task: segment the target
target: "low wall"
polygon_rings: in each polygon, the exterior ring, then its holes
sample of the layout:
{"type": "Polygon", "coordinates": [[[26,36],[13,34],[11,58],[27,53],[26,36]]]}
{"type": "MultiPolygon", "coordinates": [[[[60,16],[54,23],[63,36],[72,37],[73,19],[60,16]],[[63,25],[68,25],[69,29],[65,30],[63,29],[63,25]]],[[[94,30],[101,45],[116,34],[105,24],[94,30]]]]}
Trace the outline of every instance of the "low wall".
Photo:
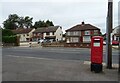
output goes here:
{"type": "Polygon", "coordinates": [[[91,46],[91,44],[89,43],[67,43],[66,42],[65,47],[72,47],[85,48],[90,48],[91,46]]]}
{"type": "Polygon", "coordinates": [[[64,43],[54,42],[52,43],[43,43],[42,46],[45,47],[64,47],[64,43]]]}
{"type": "Polygon", "coordinates": [[[3,43],[3,46],[15,46],[15,43],[3,43]]]}

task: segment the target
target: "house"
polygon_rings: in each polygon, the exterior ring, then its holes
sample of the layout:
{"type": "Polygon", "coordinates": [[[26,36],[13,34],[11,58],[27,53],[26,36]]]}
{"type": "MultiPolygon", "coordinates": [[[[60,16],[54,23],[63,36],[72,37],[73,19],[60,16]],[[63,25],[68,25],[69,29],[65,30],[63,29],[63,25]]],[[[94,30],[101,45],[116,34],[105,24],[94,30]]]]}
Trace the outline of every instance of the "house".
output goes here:
{"type": "Polygon", "coordinates": [[[112,41],[120,41],[120,25],[116,27],[113,29],[111,36],[112,34],[112,41]]]}
{"type": "Polygon", "coordinates": [[[20,37],[20,42],[32,41],[31,40],[33,31],[35,31],[35,29],[33,28],[25,28],[27,29],[22,28],[18,28],[15,30],[11,30],[14,32],[12,33],[18,34],[16,35],[20,37]]]}
{"type": "Polygon", "coordinates": [[[93,36],[97,36],[101,34],[100,29],[90,24],[85,24],[85,22],[81,22],[83,23],[76,25],[71,28],[66,30],[66,42],[65,47],[90,47],[91,37],[93,36]]]}
{"type": "Polygon", "coordinates": [[[61,41],[62,40],[62,36],[63,32],[62,31],[62,27],[60,26],[51,26],[47,27],[43,27],[36,29],[33,33],[33,40],[36,41],[40,39],[52,39],[56,41],[61,41]]]}

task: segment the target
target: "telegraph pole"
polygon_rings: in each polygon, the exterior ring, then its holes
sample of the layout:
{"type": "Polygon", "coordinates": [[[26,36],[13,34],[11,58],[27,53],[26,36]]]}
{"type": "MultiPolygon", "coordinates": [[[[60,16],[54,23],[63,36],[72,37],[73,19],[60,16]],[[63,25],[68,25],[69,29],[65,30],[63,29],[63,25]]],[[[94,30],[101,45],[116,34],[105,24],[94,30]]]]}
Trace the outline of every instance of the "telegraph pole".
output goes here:
{"type": "MultiPolygon", "coordinates": [[[[120,25],[120,0],[118,3],[118,25],[120,25]]],[[[118,46],[119,52],[119,70],[118,68],[119,75],[120,73],[120,43],[119,44],[119,48],[118,46]]],[[[118,31],[119,29],[119,37],[120,37],[120,26],[117,27],[119,27],[118,31]]],[[[119,42],[120,42],[120,38],[119,38],[119,42]]]]}
{"type": "Polygon", "coordinates": [[[108,8],[107,21],[106,34],[106,50],[107,54],[106,52],[107,56],[107,67],[108,69],[112,69],[112,52],[111,39],[112,25],[113,27],[112,23],[113,25],[113,0],[108,0],[108,8]]]}

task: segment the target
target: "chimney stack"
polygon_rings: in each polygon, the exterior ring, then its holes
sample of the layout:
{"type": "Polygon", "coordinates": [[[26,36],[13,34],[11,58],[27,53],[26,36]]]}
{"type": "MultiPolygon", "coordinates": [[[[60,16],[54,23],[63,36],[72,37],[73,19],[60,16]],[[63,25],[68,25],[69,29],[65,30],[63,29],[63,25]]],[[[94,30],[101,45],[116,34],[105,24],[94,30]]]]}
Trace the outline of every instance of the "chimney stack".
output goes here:
{"type": "Polygon", "coordinates": [[[83,20],[82,25],[84,25],[85,24],[83,20]]]}

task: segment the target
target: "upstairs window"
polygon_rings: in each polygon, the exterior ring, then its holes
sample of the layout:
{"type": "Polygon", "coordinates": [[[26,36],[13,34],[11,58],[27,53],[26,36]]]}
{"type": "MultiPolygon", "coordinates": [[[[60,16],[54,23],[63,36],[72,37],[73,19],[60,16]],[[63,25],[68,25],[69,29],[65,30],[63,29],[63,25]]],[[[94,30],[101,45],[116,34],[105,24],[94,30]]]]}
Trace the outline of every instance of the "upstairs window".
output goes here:
{"type": "Polygon", "coordinates": [[[48,33],[47,31],[46,35],[50,35],[49,31],[48,33]]]}
{"type": "Polygon", "coordinates": [[[67,35],[70,36],[70,32],[67,32],[67,35]]]}
{"type": "Polygon", "coordinates": [[[80,31],[74,31],[72,35],[75,36],[80,36],[80,34],[81,36],[80,31]]]}
{"type": "Polygon", "coordinates": [[[52,32],[52,35],[54,35],[54,32],[52,32]]]}
{"type": "Polygon", "coordinates": [[[85,35],[90,35],[90,31],[85,31],[85,35]]]}
{"type": "Polygon", "coordinates": [[[26,35],[29,36],[29,34],[26,35]]]}
{"type": "Polygon", "coordinates": [[[116,36],[116,41],[119,41],[120,40],[119,36],[116,36]]]}
{"type": "Polygon", "coordinates": [[[98,30],[94,30],[94,34],[98,34],[98,30]]]}

